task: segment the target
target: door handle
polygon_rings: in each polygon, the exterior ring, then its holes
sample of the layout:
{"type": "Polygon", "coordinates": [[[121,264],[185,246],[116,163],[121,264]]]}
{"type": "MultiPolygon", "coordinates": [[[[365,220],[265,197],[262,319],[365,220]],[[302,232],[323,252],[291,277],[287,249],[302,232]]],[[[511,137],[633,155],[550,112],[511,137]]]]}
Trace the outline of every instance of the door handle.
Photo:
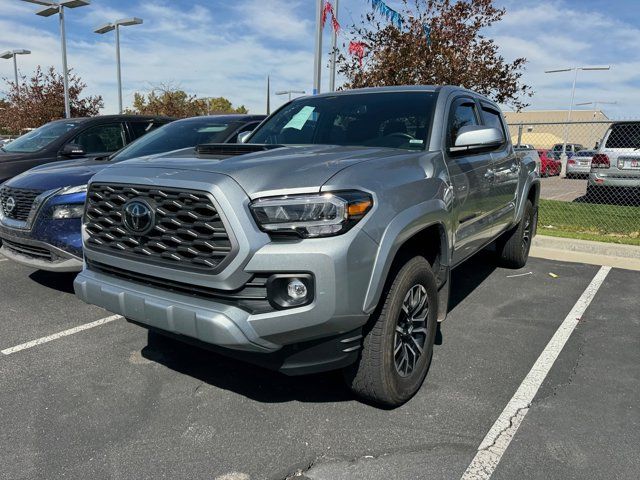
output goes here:
{"type": "Polygon", "coordinates": [[[485,178],[490,180],[494,178],[495,177],[495,173],[493,170],[489,169],[485,172],[484,176],[485,178]]]}
{"type": "Polygon", "coordinates": [[[518,163],[512,163],[511,167],[510,165],[510,170],[512,173],[516,173],[519,169],[520,167],[518,163]]]}

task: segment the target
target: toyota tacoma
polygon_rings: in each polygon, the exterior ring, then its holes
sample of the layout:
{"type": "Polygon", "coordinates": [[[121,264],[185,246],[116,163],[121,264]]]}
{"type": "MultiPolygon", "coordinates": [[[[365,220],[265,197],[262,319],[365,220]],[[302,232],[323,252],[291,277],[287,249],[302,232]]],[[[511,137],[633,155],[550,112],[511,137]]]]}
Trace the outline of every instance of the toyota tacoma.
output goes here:
{"type": "Polygon", "coordinates": [[[160,335],[172,337],[293,375],[341,368],[352,391],[368,402],[391,407],[404,403],[418,391],[430,366],[438,323],[446,318],[451,270],[488,245],[495,244],[496,260],[515,269],[525,265],[536,229],[539,179],[533,160],[515,155],[500,108],[484,96],[462,88],[421,86],[363,89],[299,98],[284,105],[237,145],[201,144],[186,158],[133,159],[103,170],[90,180],[83,222],[84,268],[75,281],[76,294],[84,301],[104,307],[160,335]]]}

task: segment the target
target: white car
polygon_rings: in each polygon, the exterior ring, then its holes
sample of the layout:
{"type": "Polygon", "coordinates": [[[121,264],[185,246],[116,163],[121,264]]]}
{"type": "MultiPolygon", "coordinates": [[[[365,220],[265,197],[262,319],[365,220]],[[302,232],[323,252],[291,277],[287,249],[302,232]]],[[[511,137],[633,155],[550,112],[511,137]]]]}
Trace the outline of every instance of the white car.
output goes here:
{"type": "Polygon", "coordinates": [[[591,167],[587,188],[587,195],[594,197],[600,196],[604,193],[618,192],[615,198],[619,201],[630,202],[635,205],[640,205],[640,121],[627,122],[614,122],[606,133],[598,151],[592,156],[591,167]]]}
{"type": "Polygon", "coordinates": [[[596,151],[592,150],[580,150],[567,160],[567,167],[566,172],[567,178],[588,177],[591,170],[591,160],[596,151]]]}

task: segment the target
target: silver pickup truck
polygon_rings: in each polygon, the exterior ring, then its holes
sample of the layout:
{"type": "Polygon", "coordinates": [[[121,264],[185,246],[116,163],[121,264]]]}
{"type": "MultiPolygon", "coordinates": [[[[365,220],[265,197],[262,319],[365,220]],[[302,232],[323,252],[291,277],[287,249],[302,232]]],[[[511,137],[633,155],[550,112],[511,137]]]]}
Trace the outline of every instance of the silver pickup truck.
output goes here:
{"type": "Polygon", "coordinates": [[[517,268],[525,265],[536,226],[540,181],[533,161],[515,156],[499,106],[482,96],[463,88],[426,86],[362,89],[295,99],[267,118],[244,142],[236,145],[203,145],[150,161],[139,159],[120,163],[97,174],[90,182],[83,224],[85,265],[75,282],[76,293],[84,301],[104,307],[145,328],[293,375],[341,368],[351,389],[368,402],[397,407],[418,391],[430,366],[437,323],[446,317],[451,270],[493,242],[499,263],[517,268]]]}

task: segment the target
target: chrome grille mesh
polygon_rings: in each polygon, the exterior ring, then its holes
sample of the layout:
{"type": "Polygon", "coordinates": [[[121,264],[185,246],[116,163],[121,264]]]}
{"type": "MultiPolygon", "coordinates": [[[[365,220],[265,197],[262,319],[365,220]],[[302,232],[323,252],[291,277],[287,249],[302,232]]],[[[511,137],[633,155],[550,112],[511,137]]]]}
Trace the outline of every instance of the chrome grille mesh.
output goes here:
{"type": "Polygon", "coordinates": [[[44,192],[41,190],[25,189],[13,188],[6,186],[0,189],[0,208],[5,216],[12,219],[20,221],[25,221],[28,219],[30,211],[37,196],[44,192]],[[7,207],[11,197],[13,200],[12,208],[7,207]]]}
{"type": "Polygon", "coordinates": [[[191,270],[215,271],[232,251],[231,241],[218,212],[209,197],[203,192],[141,186],[110,184],[92,184],[87,195],[87,203],[84,222],[87,235],[87,245],[90,249],[105,251],[178,269],[191,270]],[[123,207],[131,199],[143,199],[155,208],[155,226],[147,234],[139,235],[128,230],[123,223],[123,207]]]}

